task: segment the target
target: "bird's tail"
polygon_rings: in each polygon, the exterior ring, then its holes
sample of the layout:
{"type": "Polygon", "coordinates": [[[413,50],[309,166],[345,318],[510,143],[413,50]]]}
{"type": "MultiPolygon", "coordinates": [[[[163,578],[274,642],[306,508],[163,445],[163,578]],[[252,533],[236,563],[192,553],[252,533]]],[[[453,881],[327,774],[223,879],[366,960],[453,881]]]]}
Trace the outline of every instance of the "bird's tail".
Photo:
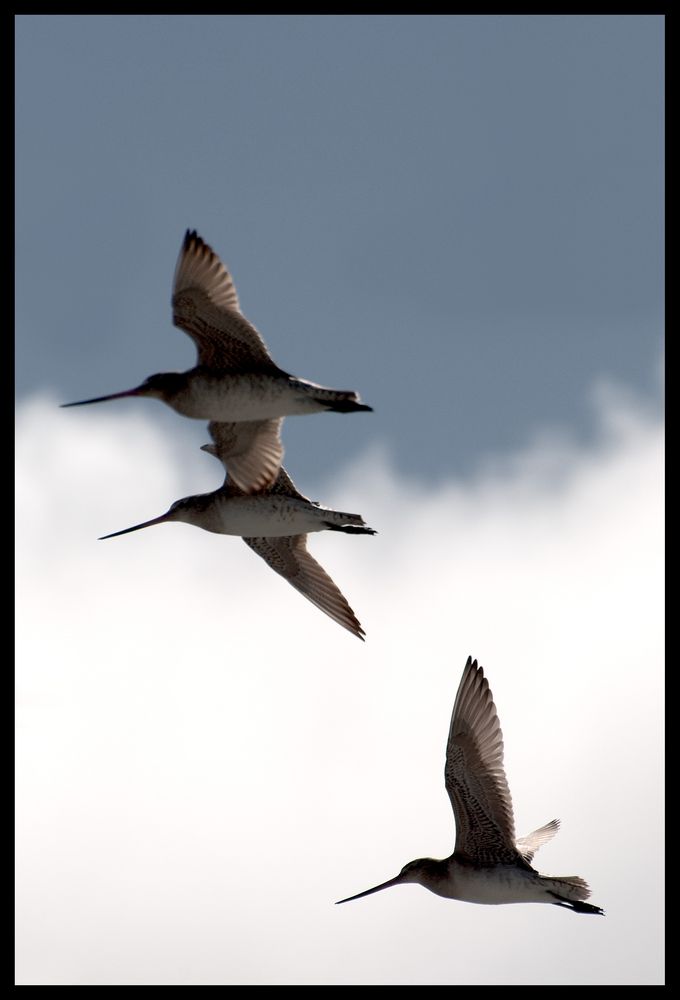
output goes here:
{"type": "Polygon", "coordinates": [[[330,530],[339,531],[347,533],[376,535],[377,531],[367,526],[363,525],[334,524],[330,522],[325,522],[326,528],[330,530]]]}
{"type": "Polygon", "coordinates": [[[585,880],[578,876],[563,876],[557,877],[541,876],[541,883],[548,893],[555,898],[556,904],[565,906],[577,912],[596,914],[605,914],[600,907],[583,902],[590,896],[590,889],[585,880]]]}
{"type": "Polygon", "coordinates": [[[358,393],[351,390],[337,390],[328,388],[312,383],[307,383],[311,396],[320,406],[329,411],[345,413],[363,411],[372,411],[372,407],[360,402],[358,393]]]}
{"type": "Polygon", "coordinates": [[[373,408],[370,406],[359,402],[355,399],[349,398],[342,398],[334,400],[329,400],[317,397],[318,401],[328,410],[333,412],[346,413],[363,411],[372,412],[373,408]]]}
{"type": "Polygon", "coordinates": [[[377,534],[375,530],[367,527],[363,518],[361,515],[350,513],[331,510],[323,510],[323,523],[326,528],[330,530],[342,531],[347,533],[364,534],[377,534]]]}

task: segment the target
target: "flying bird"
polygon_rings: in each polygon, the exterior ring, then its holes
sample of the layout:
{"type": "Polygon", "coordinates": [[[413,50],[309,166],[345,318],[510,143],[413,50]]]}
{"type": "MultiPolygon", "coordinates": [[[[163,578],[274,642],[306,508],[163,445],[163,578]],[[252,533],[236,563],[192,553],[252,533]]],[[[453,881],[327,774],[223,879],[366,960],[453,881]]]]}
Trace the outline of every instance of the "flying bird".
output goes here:
{"type": "MultiPolygon", "coordinates": [[[[309,600],[335,621],[363,641],[365,633],[349,604],[334,582],[307,550],[307,534],[314,531],[331,530],[354,534],[376,534],[375,530],[366,526],[360,515],[335,511],[310,501],[298,491],[282,466],[272,487],[253,495],[246,494],[226,476],[223,486],[211,493],[187,497],[175,502],[165,514],[129,528],[102,537],[109,538],[168,521],[183,521],[212,532],[239,536],[278,573],[309,600]]],[[[202,448],[225,463],[222,455],[225,448],[229,454],[232,447],[232,425],[212,421],[209,427],[213,442],[202,448]]]]}
{"type": "Polygon", "coordinates": [[[591,895],[587,883],[578,876],[545,876],[530,865],[535,852],[556,834],[560,821],[554,820],[517,841],[515,835],[512,802],[503,765],[503,738],[489,685],[478,662],[468,657],[454,705],[446,751],[445,784],[454,812],[457,834],[454,852],[448,859],[421,858],[410,862],[391,880],[338,902],[343,903],[399,884],[418,883],[439,896],[481,904],[497,904],[527,902],[548,903],[565,907],[579,913],[604,914],[602,908],[583,902],[591,895]]]}
{"type": "Polygon", "coordinates": [[[329,410],[339,412],[369,411],[373,408],[361,403],[357,392],[331,389],[291,375],[275,364],[259,332],[242,314],[236,289],[230,273],[210,246],[193,230],[187,230],[180,252],[174,276],[172,302],[174,324],[190,336],[197,348],[197,365],[188,371],[155,374],[133,389],[63,405],[67,407],[84,405],[128,397],[149,397],[159,399],[185,417],[223,422],[247,422],[250,428],[240,436],[238,458],[230,469],[232,481],[246,493],[254,493],[271,485],[276,479],[283,455],[280,431],[281,417],[329,410]]]}

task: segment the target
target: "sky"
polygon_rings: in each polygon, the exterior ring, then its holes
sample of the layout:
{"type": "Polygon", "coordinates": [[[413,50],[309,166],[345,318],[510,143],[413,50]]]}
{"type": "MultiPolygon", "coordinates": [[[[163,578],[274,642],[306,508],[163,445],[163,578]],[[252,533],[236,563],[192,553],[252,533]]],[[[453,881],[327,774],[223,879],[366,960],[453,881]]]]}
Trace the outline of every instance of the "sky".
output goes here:
{"type": "Polygon", "coordinates": [[[35,16],[16,18],[17,668],[17,982],[23,984],[652,984],[662,982],[662,634],[663,20],[656,16],[285,16],[35,16]],[[299,596],[239,542],[175,524],[104,542],[97,537],[160,514],[177,498],[219,486],[218,464],[199,450],[207,430],[148,399],[63,411],[57,404],[134,386],[151,372],[191,367],[194,348],[170,320],[170,283],[181,239],[187,227],[196,228],[233,270],[242,305],[283,368],[328,385],[359,390],[375,413],[288,418],[283,426],[287,468],[304,493],[338,509],[361,512],[376,537],[315,535],[308,546],[347,596],[368,634],[363,645],[299,596]],[[607,917],[597,920],[537,906],[482,907],[445,900],[408,885],[336,908],[333,902],[392,877],[411,858],[449,855],[455,835],[443,782],[443,756],[453,698],[468,654],[485,666],[502,724],[518,835],[560,816],[563,828],[534,860],[541,872],[585,876],[607,917]]]}

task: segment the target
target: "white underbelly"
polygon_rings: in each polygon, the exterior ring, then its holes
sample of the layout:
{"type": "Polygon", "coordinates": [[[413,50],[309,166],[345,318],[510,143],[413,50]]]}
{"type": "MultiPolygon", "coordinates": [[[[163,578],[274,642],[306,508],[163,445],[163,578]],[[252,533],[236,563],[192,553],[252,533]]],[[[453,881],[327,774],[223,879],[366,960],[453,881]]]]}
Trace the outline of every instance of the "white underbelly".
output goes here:
{"type": "Polygon", "coordinates": [[[269,495],[261,498],[255,497],[229,498],[221,502],[216,512],[217,516],[213,525],[208,530],[245,537],[258,537],[262,536],[275,537],[296,535],[323,530],[323,512],[318,508],[289,497],[278,497],[269,495]]]}
{"type": "Polygon", "coordinates": [[[472,867],[456,865],[453,879],[447,884],[443,885],[440,895],[468,902],[491,905],[526,902],[550,902],[545,889],[540,884],[540,876],[533,872],[520,869],[513,866],[498,866],[476,869],[472,867]]]}
{"type": "Polygon", "coordinates": [[[170,404],[180,413],[193,418],[229,422],[257,420],[307,413],[323,409],[312,397],[301,383],[270,375],[234,375],[212,376],[197,374],[191,378],[186,389],[178,394],[170,404]]]}

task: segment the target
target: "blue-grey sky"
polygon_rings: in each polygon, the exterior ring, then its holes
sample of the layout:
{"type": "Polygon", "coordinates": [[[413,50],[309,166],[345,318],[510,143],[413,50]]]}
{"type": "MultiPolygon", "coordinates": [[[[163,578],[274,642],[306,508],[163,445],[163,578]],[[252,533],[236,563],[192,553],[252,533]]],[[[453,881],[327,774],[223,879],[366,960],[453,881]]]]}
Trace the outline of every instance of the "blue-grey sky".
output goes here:
{"type": "Polygon", "coordinates": [[[198,984],[657,984],[663,981],[662,724],[662,412],[663,19],[657,16],[257,16],[21,16],[16,19],[17,579],[17,980],[21,985],[198,984]],[[57,404],[131,387],[153,372],[191,367],[194,347],[171,323],[169,289],[184,229],[196,228],[234,273],[242,305],[283,369],[332,386],[357,389],[375,413],[289,418],[284,423],[285,464],[303,492],[338,509],[361,512],[377,536],[312,535],[308,546],[344,592],[368,634],[363,645],[313,607],[236,540],[173,523],[100,543],[98,536],[161,514],[176,498],[218,486],[219,465],[198,450],[207,430],[147,399],[62,411],[57,404]],[[392,877],[411,858],[449,855],[455,835],[443,780],[444,747],[453,699],[468,654],[484,664],[498,706],[518,835],[560,816],[561,832],[534,860],[540,872],[586,877],[606,918],[586,918],[550,906],[475,906],[442,899],[409,885],[335,908],[332,902],[392,877]]]}
{"type": "MultiPolygon", "coordinates": [[[[330,386],[357,388],[375,408],[374,415],[286,421],[284,433],[291,473],[313,483],[369,439],[386,443],[403,472],[438,477],[472,470],[485,456],[520,444],[539,427],[559,425],[588,436],[594,420],[586,400],[594,379],[613,376],[654,395],[662,329],[662,18],[657,16],[256,16],[30,16],[17,19],[17,350],[19,395],[50,386],[66,401],[130,387],[152,372],[191,367],[194,345],[171,325],[169,301],[172,271],[185,227],[196,228],[232,268],[245,313],[260,329],[280,366],[330,386]]],[[[160,412],[168,427],[201,444],[202,430],[160,412]]],[[[162,406],[127,400],[121,407],[162,406]]]]}

